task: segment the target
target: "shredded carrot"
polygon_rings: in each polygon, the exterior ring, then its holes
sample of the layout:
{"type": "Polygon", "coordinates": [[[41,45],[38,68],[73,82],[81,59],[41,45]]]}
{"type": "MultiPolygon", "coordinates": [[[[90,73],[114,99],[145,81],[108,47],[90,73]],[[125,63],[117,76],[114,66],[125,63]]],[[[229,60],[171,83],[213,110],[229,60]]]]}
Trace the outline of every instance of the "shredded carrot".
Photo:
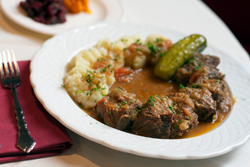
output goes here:
{"type": "Polygon", "coordinates": [[[205,69],[203,67],[199,70],[194,72],[190,78],[189,83],[194,83],[198,78],[206,73],[205,69]]]}
{"type": "Polygon", "coordinates": [[[182,108],[183,112],[188,116],[192,119],[190,120],[193,120],[193,116],[184,108],[182,108]]]}

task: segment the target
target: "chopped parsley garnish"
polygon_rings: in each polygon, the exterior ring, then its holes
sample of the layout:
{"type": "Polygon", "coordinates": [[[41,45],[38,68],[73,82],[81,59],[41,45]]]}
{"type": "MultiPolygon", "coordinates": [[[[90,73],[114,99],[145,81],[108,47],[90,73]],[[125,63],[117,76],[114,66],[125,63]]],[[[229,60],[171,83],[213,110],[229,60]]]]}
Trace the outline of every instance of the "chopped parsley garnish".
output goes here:
{"type": "Polygon", "coordinates": [[[180,125],[182,121],[180,120],[178,122],[180,125]]]}
{"type": "Polygon", "coordinates": [[[154,106],[154,102],[157,101],[152,97],[154,96],[150,96],[149,100],[149,104],[153,106],[154,106]]]}
{"type": "Polygon", "coordinates": [[[117,108],[118,109],[120,109],[122,107],[118,105],[117,108]]]}
{"type": "Polygon", "coordinates": [[[159,42],[163,40],[160,38],[156,38],[156,42],[159,42]]]}
{"type": "Polygon", "coordinates": [[[189,87],[185,87],[181,82],[179,86],[181,88],[189,89],[187,88],[189,87]]]}
{"type": "Polygon", "coordinates": [[[195,70],[200,70],[201,68],[202,67],[200,62],[197,62],[197,66],[195,66],[195,70]]]}
{"type": "Polygon", "coordinates": [[[87,70],[87,73],[93,73],[91,71],[87,70]]]}
{"type": "Polygon", "coordinates": [[[116,88],[121,92],[122,92],[122,89],[119,87],[116,88]]]}
{"type": "Polygon", "coordinates": [[[161,99],[162,102],[164,102],[164,98],[163,100],[159,95],[155,95],[160,99],[161,99]]]}
{"type": "Polygon", "coordinates": [[[218,80],[219,81],[214,81],[217,83],[221,82],[218,80]]]}
{"type": "Polygon", "coordinates": [[[137,39],[135,43],[138,44],[140,44],[140,39],[137,39]]]}
{"type": "Polygon", "coordinates": [[[160,55],[160,57],[163,57],[164,56],[164,52],[161,52],[160,55]]]}
{"type": "Polygon", "coordinates": [[[206,71],[204,70],[203,70],[199,73],[204,73],[206,71]]]}
{"type": "Polygon", "coordinates": [[[135,49],[137,50],[135,51],[141,51],[141,48],[139,47],[135,49]]]}
{"type": "Polygon", "coordinates": [[[123,105],[127,104],[127,101],[123,101],[122,104],[123,105]]]}
{"type": "Polygon", "coordinates": [[[182,83],[181,85],[180,83],[179,87],[181,88],[185,88],[182,83]]]}
{"type": "Polygon", "coordinates": [[[194,82],[192,85],[193,88],[197,88],[197,87],[194,82]]]}
{"type": "Polygon", "coordinates": [[[172,110],[173,108],[173,106],[169,106],[169,109],[172,110]]]}
{"type": "Polygon", "coordinates": [[[192,64],[193,60],[197,59],[193,56],[190,60],[189,58],[189,62],[191,62],[192,64]]]}
{"type": "Polygon", "coordinates": [[[151,44],[148,44],[148,48],[154,53],[157,53],[158,51],[158,49],[156,48],[157,47],[151,44]]]}
{"type": "Polygon", "coordinates": [[[84,106],[82,103],[80,106],[83,110],[84,106]]]}

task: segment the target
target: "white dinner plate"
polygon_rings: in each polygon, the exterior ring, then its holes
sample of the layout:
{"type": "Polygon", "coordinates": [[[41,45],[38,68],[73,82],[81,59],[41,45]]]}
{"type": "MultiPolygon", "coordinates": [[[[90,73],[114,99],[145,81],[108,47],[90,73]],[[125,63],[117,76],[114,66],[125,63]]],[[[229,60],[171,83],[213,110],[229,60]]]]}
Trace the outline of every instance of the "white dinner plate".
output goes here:
{"type": "Polygon", "coordinates": [[[246,71],[242,65],[226,52],[208,42],[208,47],[202,52],[220,57],[221,61],[219,68],[222,73],[226,75],[226,80],[230,87],[234,96],[237,100],[236,104],[226,120],[215,129],[203,135],[186,139],[158,139],[145,137],[127,133],[110,127],[93,119],[80,109],[73,101],[62,86],[67,64],[70,62],[71,58],[77,54],[80,50],[89,48],[96,44],[100,38],[109,38],[114,41],[123,36],[138,34],[144,38],[150,34],[160,34],[170,39],[174,43],[186,36],[191,35],[181,33],[174,30],[147,25],[143,25],[115,23],[109,24],[104,23],[91,26],[73,29],[57,35],[45,42],[41,49],[36,54],[31,63],[31,74],[30,79],[36,95],[47,111],[69,129],[88,139],[113,149],[142,156],[167,159],[200,159],[213,157],[224,154],[232,150],[246,142],[249,138],[250,134],[250,74],[246,71]]]}
{"type": "Polygon", "coordinates": [[[35,21],[28,17],[26,13],[19,5],[20,2],[25,0],[0,0],[2,10],[6,16],[16,23],[30,30],[40,33],[48,35],[54,35],[75,27],[84,26],[101,22],[113,22],[122,21],[124,15],[122,6],[118,0],[89,0],[89,7],[92,13],[90,14],[83,12],[76,14],[66,14],[66,22],[53,25],[46,25],[35,21]]]}

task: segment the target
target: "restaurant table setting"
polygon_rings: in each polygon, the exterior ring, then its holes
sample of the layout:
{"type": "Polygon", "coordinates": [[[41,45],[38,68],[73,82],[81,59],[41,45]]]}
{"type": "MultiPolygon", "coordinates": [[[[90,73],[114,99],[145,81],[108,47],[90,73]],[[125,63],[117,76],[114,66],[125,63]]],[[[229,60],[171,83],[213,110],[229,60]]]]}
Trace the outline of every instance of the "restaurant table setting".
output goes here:
{"type": "Polygon", "coordinates": [[[5,88],[1,83],[0,90],[0,166],[84,166],[88,167],[103,166],[175,166],[179,167],[190,166],[202,167],[217,166],[229,167],[234,166],[250,166],[250,161],[248,157],[250,153],[250,144],[248,140],[250,136],[250,116],[248,112],[250,108],[249,103],[250,89],[246,87],[250,84],[250,63],[249,56],[226,25],[222,22],[218,16],[201,1],[195,0],[186,1],[182,0],[173,1],[149,0],[89,0],[89,6],[91,14],[68,15],[65,24],[53,26],[35,22],[23,14],[18,7],[20,0],[1,0],[0,25],[0,45],[1,57],[6,49],[12,49],[15,53],[20,71],[21,83],[16,89],[18,98],[23,110],[24,118],[28,131],[36,143],[30,153],[26,153],[17,148],[18,129],[13,98],[10,90],[5,88]],[[132,35],[138,34],[144,37],[152,33],[157,33],[165,35],[175,43],[185,36],[196,33],[204,35],[208,43],[205,53],[213,55],[217,55],[222,59],[219,66],[226,75],[226,79],[236,101],[234,108],[225,121],[214,130],[201,136],[187,139],[152,139],[123,132],[107,126],[90,117],[79,108],[70,98],[62,86],[65,69],[71,58],[77,54],[80,50],[92,47],[101,39],[107,37],[113,40],[128,34],[132,35]]]}

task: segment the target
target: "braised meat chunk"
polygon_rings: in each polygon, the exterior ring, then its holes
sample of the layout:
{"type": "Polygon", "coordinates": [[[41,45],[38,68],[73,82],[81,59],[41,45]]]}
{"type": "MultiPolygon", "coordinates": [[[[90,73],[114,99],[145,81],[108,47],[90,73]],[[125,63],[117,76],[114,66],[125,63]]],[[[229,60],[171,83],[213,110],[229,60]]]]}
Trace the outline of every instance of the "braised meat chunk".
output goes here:
{"type": "Polygon", "coordinates": [[[218,113],[219,112],[229,112],[231,108],[233,105],[232,99],[231,99],[228,88],[224,80],[213,79],[210,79],[203,81],[203,83],[198,86],[202,88],[207,88],[212,94],[213,99],[216,101],[216,105],[218,113]]]}
{"type": "Polygon", "coordinates": [[[195,107],[194,104],[189,96],[183,93],[172,93],[167,96],[170,98],[174,101],[174,106],[175,112],[174,112],[176,116],[173,123],[172,130],[170,137],[170,138],[174,138],[177,136],[182,136],[184,132],[186,132],[190,129],[194,128],[194,127],[198,126],[199,122],[198,121],[198,116],[194,111],[195,107]]]}
{"type": "Polygon", "coordinates": [[[155,96],[151,96],[143,106],[142,110],[140,111],[137,119],[133,125],[132,130],[135,134],[137,134],[149,137],[160,138],[169,138],[171,130],[172,123],[174,118],[174,114],[172,110],[168,107],[173,105],[173,101],[164,97],[155,96]]]}
{"type": "Polygon", "coordinates": [[[198,114],[199,121],[212,121],[213,119],[213,117],[216,113],[216,103],[213,99],[212,97],[212,93],[206,88],[202,89],[188,88],[183,88],[178,91],[188,94],[193,101],[195,106],[194,108],[195,113],[198,114]]]}
{"type": "Polygon", "coordinates": [[[174,93],[166,96],[151,96],[143,106],[139,112],[138,117],[134,123],[132,127],[133,133],[149,137],[158,138],[173,138],[177,136],[181,136],[186,131],[198,125],[198,120],[197,122],[198,116],[193,112],[194,106],[192,101],[187,94],[179,93],[174,93]]]}
{"type": "Polygon", "coordinates": [[[207,55],[203,55],[199,53],[196,54],[181,68],[177,71],[173,79],[175,81],[178,83],[182,83],[183,84],[196,82],[196,80],[200,78],[217,79],[221,79],[224,77],[223,76],[216,67],[220,63],[220,59],[218,57],[214,56],[207,55]]]}
{"type": "Polygon", "coordinates": [[[98,103],[96,107],[97,112],[106,124],[110,126],[120,130],[124,130],[130,127],[137,117],[138,111],[142,106],[142,102],[137,98],[135,94],[131,93],[129,93],[124,89],[120,87],[118,87],[114,89],[106,96],[100,101],[98,103]]]}
{"type": "Polygon", "coordinates": [[[224,75],[216,68],[220,61],[218,57],[206,55],[199,54],[195,54],[193,58],[188,63],[178,70],[174,78],[178,82],[183,84],[187,86],[186,89],[181,89],[180,92],[188,93],[193,100],[195,104],[195,111],[198,115],[200,121],[212,121],[216,115],[216,111],[221,112],[229,112],[233,104],[226,84],[224,80],[224,75]],[[198,89],[192,89],[196,87],[198,89]]]}

